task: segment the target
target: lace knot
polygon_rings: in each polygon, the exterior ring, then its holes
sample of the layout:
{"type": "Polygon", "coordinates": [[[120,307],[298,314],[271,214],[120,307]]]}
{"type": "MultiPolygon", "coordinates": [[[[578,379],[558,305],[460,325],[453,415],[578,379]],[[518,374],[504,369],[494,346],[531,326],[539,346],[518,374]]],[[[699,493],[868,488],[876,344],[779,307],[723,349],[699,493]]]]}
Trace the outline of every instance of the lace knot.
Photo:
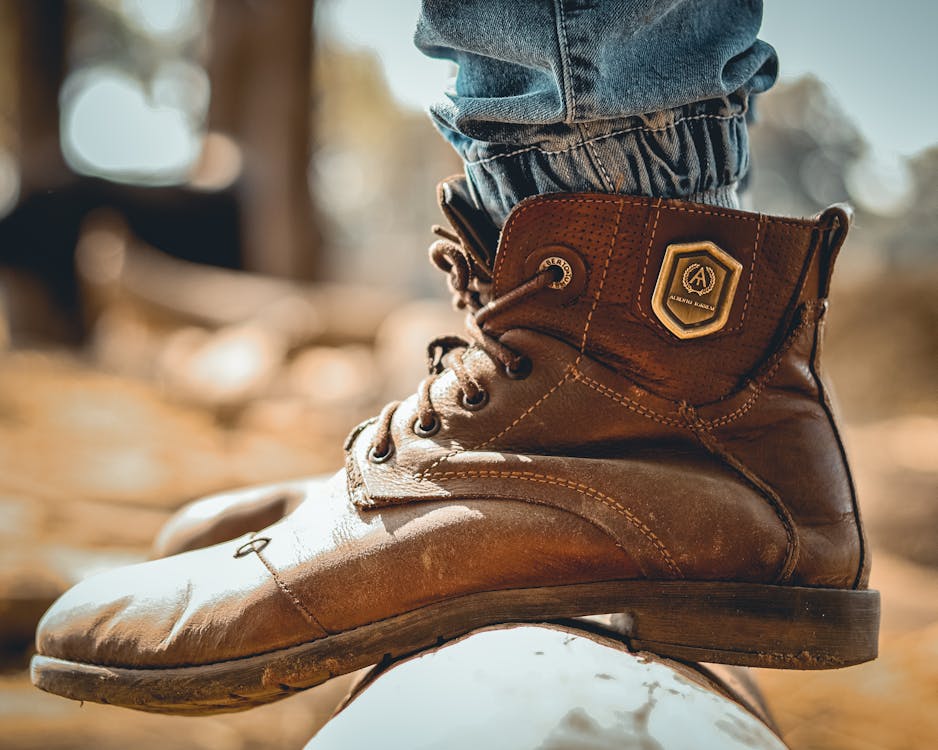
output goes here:
{"type": "MultiPolygon", "coordinates": [[[[427,353],[428,376],[420,384],[417,391],[417,416],[411,428],[419,437],[428,438],[438,433],[442,422],[431,400],[431,388],[436,379],[448,369],[452,371],[459,385],[461,406],[470,411],[480,410],[488,403],[488,392],[464,360],[467,352],[474,348],[483,351],[492,361],[500,363],[509,379],[522,379],[531,372],[531,362],[527,356],[500,342],[501,334],[486,326],[490,318],[547,287],[554,277],[550,269],[540,270],[530,279],[496,299],[491,298],[492,280],[490,272],[477,264],[456,235],[441,227],[434,227],[434,231],[440,238],[431,245],[429,253],[432,263],[447,274],[454,305],[459,309],[466,309],[466,336],[448,335],[436,338],[429,343],[427,353]]],[[[392,402],[384,407],[377,419],[377,425],[368,458],[376,464],[386,461],[395,453],[391,432],[392,420],[401,402],[392,402]]]]}

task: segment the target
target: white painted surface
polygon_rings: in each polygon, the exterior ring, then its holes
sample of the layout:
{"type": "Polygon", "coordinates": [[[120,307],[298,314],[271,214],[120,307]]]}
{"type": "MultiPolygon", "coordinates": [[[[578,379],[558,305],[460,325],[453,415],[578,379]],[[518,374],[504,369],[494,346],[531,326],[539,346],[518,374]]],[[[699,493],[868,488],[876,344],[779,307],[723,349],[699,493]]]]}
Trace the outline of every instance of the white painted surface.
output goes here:
{"type": "Polygon", "coordinates": [[[759,721],[737,704],[703,687],[664,661],[645,659],[585,634],[532,625],[484,631],[392,667],[367,688],[307,745],[306,750],[346,750],[350,748],[478,750],[482,749],[597,750],[632,748],[639,750],[775,750],[785,745],[759,721]]]}

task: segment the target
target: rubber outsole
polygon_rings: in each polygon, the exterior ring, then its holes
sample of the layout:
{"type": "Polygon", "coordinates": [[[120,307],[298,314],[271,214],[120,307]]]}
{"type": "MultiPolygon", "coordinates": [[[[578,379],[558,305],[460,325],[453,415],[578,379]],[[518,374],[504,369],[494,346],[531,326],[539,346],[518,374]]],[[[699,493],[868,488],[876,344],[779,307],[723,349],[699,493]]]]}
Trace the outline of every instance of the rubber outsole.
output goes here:
{"type": "Polygon", "coordinates": [[[30,677],[41,690],[73,699],[117,705],[151,712],[198,715],[237,711],[268,703],[358,669],[435,646],[485,626],[521,622],[539,622],[614,612],[613,627],[631,648],[681,660],[788,669],[827,669],[844,667],[872,660],[877,657],[880,608],[879,592],[869,590],[828,589],[743,583],[699,582],[612,581],[608,582],[483,592],[459,597],[292,647],[233,660],[191,666],[136,668],[88,664],[39,654],[33,657],[30,677]]]}

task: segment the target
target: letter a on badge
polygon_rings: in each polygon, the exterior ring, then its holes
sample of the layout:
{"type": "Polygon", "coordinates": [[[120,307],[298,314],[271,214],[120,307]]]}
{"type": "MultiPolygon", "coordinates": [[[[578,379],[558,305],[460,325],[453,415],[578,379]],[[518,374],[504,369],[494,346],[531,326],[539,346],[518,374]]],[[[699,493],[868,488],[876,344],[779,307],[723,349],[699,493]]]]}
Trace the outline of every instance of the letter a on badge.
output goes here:
{"type": "Polygon", "coordinates": [[[730,314],[742,268],[739,262],[711,241],[692,242],[667,246],[652,298],[652,308],[659,321],[678,339],[692,339],[717,332],[725,326],[730,314]]]}

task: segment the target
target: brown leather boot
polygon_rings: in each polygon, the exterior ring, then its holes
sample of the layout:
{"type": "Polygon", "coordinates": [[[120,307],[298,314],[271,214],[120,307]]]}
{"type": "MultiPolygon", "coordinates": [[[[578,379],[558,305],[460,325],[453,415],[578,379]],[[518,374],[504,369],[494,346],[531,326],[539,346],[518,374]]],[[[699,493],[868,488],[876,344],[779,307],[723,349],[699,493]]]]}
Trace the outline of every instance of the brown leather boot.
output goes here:
{"type": "Polygon", "coordinates": [[[468,342],[449,336],[433,343],[431,373],[414,395],[354,429],[346,444],[346,468],[308,494],[292,514],[254,536],[98,575],[69,590],[48,612],[39,627],[32,676],[38,687],[66,696],[164,712],[193,713],[234,710],[273,700],[392,655],[413,651],[488,624],[620,612],[619,625],[636,647],[691,660],[790,668],[837,668],[876,657],[879,595],[867,589],[868,559],[846,461],[819,370],[820,342],[831,270],[849,220],[843,208],[830,208],[814,220],[778,218],[679,202],[599,194],[558,194],[526,200],[509,216],[494,254],[484,226],[471,215],[457,180],[440,191],[453,228],[431,250],[468,314],[468,342]]]}

